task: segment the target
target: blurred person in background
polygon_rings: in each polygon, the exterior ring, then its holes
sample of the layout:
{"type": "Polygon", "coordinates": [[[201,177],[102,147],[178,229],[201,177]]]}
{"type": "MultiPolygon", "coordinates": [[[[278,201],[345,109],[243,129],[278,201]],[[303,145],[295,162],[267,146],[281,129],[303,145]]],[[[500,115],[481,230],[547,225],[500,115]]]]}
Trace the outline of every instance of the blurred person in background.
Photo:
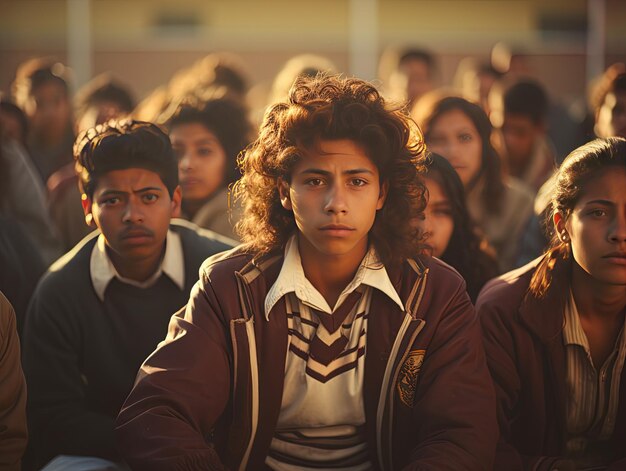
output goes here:
{"type": "Polygon", "coordinates": [[[383,81],[386,94],[393,100],[407,103],[407,110],[424,95],[434,88],[434,79],[436,71],[436,62],[434,57],[428,50],[417,48],[410,48],[398,53],[394,51],[389,51],[381,57],[380,76],[383,81]]]}
{"type": "MultiPolygon", "coordinates": [[[[134,108],[134,100],[129,89],[108,74],[103,74],[93,79],[82,87],[75,95],[76,123],[76,129],[78,133],[112,119],[120,119],[129,115],[134,108]]],[[[94,229],[85,224],[77,175],[74,166],[74,162],[70,162],[52,174],[48,180],[48,187],[49,209],[51,217],[59,231],[60,238],[64,251],[68,251],[94,229]]]]}
{"type": "Polygon", "coordinates": [[[480,294],[476,306],[483,330],[483,339],[491,372],[496,387],[500,436],[494,469],[547,471],[602,470],[618,471],[626,469],[626,399],[624,359],[626,355],[625,317],[626,311],[626,159],[626,139],[610,138],[593,141],[572,152],[562,163],[555,180],[546,222],[551,226],[551,243],[540,258],[487,284],[480,294]]]}
{"type": "MultiPolygon", "coordinates": [[[[3,132],[5,122],[1,121],[0,126],[0,214],[3,226],[12,225],[19,226],[15,228],[2,227],[2,236],[14,240],[18,233],[28,238],[21,247],[35,247],[35,253],[24,253],[24,265],[21,269],[27,269],[32,267],[28,260],[35,259],[41,262],[34,263],[38,267],[40,263],[47,266],[61,254],[62,250],[57,231],[48,213],[46,199],[46,193],[40,178],[24,147],[8,133],[3,132]]],[[[17,248],[10,245],[4,247],[9,251],[3,255],[14,259],[17,248]]],[[[18,312],[19,320],[22,316],[22,303],[11,297],[18,312]]],[[[12,280],[7,266],[1,268],[6,275],[6,280],[12,280]]],[[[38,268],[30,272],[28,277],[42,274],[38,268]]],[[[17,286],[16,290],[10,289],[6,291],[10,294],[22,290],[17,286]]],[[[17,274],[11,283],[19,281],[20,277],[17,274]]],[[[22,298],[23,303],[28,303],[28,298],[22,298]]]]}
{"type": "Polygon", "coordinates": [[[420,103],[413,110],[413,117],[424,131],[425,139],[429,150],[439,154],[448,160],[457,172],[465,189],[468,209],[473,220],[485,235],[486,239],[496,252],[498,265],[501,272],[511,269],[515,263],[518,246],[518,241],[532,211],[533,195],[531,190],[517,179],[507,176],[503,176],[500,158],[491,142],[493,128],[485,112],[477,105],[459,97],[446,97],[434,103],[430,109],[421,108],[420,103]]]}
{"type": "Polygon", "coordinates": [[[614,76],[606,88],[599,90],[597,99],[595,132],[600,137],[604,137],[617,136],[626,138],[626,72],[622,64],[621,72],[614,76]]]}
{"type": "Polygon", "coordinates": [[[495,69],[489,62],[477,62],[473,57],[466,57],[460,61],[454,76],[453,83],[454,88],[459,91],[462,97],[470,101],[480,105],[488,116],[490,115],[489,95],[495,84],[499,83],[502,74],[495,69]]]}
{"type": "Polygon", "coordinates": [[[471,300],[475,302],[480,290],[486,282],[498,274],[498,268],[494,255],[484,239],[478,233],[467,209],[463,185],[457,173],[447,160],[438,154],[430,153],[426,162],[427,170],[423,177],[428,196],[428,200],[423,219],[418,222],[424,238],[424,243],[430,255],[438,257],[455,268],[465,280],[471,300]]]}
{"type": "Polygon", "coordinates": [[[249,86],[244,64],[240,58],[233,54],[220,52],[208,54],[191,65],[176,72],[166,85],[158,87],[137,105],[132,115],[135,119],[152,122],[161,125],[165,125],[182,104],[186,102],[206,100],[214,96],[218,89],[223,95],[245,103],[249,86]]]}
{"type": "Polygon", "coordinates": [[[179,178],[182,191],[182,216],[203,228],[209,229],[232,239],[238,239],[233,229],[238,219],[238,211],[230,212],[229,188],[240,176],[236,161],[239,154],[251,141],[252,128],[247,116],[248,110],[241,102],[227,98],[215,98],[195,105],[185,104],[176,112],[169,122],[169,131],[174,151],[178,159],[179,178]]]}
{"type": "Polygon", "coordinates": [[[505,155],[508,172],[514,177],[522,181],[536,192],[553,172],[556,166],[555,152],[546,134],[547,127],[546,116],[549,105],[547,93],[538,82],[529,80],[520,80],[507,89],[503,98],[504,112],[501,130],[505,147],[505,155]]]}
{"type": "Polygon", "coordinates": [[[74,139],[74,133],[72,113],[71,96],[68,82],[69,78],[69,71],[63,64],[41,59],[31,59],[18,67],[12,89],[15,103],[24,110],[29,120],[28,150],[31,158],[45,186],[51,174],[72,161],[72,147],[74,139]]]}

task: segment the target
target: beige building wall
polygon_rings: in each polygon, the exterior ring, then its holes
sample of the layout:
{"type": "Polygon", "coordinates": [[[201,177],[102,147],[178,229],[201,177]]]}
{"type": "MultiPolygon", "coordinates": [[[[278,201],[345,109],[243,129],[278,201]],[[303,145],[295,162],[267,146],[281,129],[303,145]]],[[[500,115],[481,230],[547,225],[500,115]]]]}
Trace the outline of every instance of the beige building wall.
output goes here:
{"type": "MultiPolygon", "coordinates": [[[[350,50],[349,19],[351,5],[359,3],[346,0],[289,1],[285,0],[91,0],[91,21],[93,44],[92,73],[111,71],[130,85],[139,98],[166,81],[180,68],[210,52],[230,51],[240,55],[246,65],[252,82],[266,88],[283,63],[294,54],[312,52],[327,55],[343,71],[348,72],[350,50]]],[[[585,86],[585,57],[584,22],[587,15],[587,0],[378,0],[378,51],[372,51],[378,56],[385,48],[418,45],[430,49],[439,57],[441,83],[449,83],[460,59],[468,55],[487,57],[491,47],[500,40],[519,45],[529,54],[529,64],[544,80],[552,94],[566,100],[582,96],[585,86]],[[551,24],[561,31],[549,30],[551,24]]],[[[7,91],[18,64],[29,56],[52,55],[66,62],[67,23],[66,0],[0,0],[0,90],[7,91]]],[[[626,59],[626,1],[607,0],[607,62],[626,59]]]]}

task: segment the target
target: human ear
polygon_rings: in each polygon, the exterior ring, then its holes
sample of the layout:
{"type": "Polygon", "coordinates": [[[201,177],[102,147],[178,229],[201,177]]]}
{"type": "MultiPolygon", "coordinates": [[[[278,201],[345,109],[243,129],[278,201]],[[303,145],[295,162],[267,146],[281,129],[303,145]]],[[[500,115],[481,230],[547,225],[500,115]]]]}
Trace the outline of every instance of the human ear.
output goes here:
{"type": "Polygon", "coordinates": [[[171,217],[176,218],[180,216],[181,209],[182,195],[182,191],[180,186],[177,186],[174,191],[172,195],[171,202],[171,217]]]}
{"type": "Polygon", "coordinates": [[[85,221],[88,227],[95,227],[95,224],[93,220],[92,207],[92,200],[85,194],[81,194],[81,202],[82,206],[85,216],[85,221]]]}
{"type": "Polygon", "coordinates": [[[388,192],[389,186],[388,181],[384,181],[380,186],[379,196],[376,208],[377,210],[381,209],[384,205],[388,192]]]}
{"type": "Polygon", "coordinates": [[[561,212],[555,212],[553,216],[553,221],[556,232],[560,240],[565,243],[568,243],[570,239],[566,226],[566,219],[561,212]]]}
{"type": "Polygon", "coordinates": [[[290,197],[290,189],[289,185],[283,178],[279,178],[277,184],[277,188],[279,193],[281,204],[284,208],[290,211],[293,209],[290,197]]]}

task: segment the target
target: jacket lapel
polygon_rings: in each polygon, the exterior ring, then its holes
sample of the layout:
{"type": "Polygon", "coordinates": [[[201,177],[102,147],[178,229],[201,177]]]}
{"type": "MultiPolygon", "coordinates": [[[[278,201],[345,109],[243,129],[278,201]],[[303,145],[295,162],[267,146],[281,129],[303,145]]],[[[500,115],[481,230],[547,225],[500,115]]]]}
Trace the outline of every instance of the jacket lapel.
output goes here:
{"type": "MultiPolygon", "coordinates": [[[[544,298],[539,299],[528,293],[520,308],[521,319],[536,336],[545,348],[545,375],[544,380],[553,392],[553,397],[546,398],[547,417],[551,417],[548,409],[552,408],[556,412],[555,423],[546,423],[546,427],[556,429],[554,434],[548,433],[552,436],[564,438],[567,396],[566,377],[566,364],[565,347],[563,341],[564,315],[563,311],[569,291],[569,278],[568,261],[558,261],[554,268],[552,275],[552,282],[544,298]]],[[[545,444],[561,449],[565,442],[553,444],[545,444]]]]}

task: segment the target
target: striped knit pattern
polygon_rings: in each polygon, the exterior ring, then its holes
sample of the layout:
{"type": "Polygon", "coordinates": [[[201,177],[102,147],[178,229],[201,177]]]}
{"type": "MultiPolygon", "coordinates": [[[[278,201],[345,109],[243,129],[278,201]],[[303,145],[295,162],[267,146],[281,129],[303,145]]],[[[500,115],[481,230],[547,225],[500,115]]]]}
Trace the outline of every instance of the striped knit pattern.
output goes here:
{"type": "Polygon", "coordinates": [[[593,363],[587,337],[582,327],[573,297],[570,292],[570,297],[565,309],[565,324],[563,334],[566,351],[566,378],[568,389],[567,412],[567,430],[568,434],[567,447],[568,454],[573,458],[586,457],[585,464],[592,464],[588,461],[604,462],[603,456],[594,457],[589,455],[602,455],[603,443],[611,437],[614,428],[618,405],[620,380],[626,356],[626,339],[621,331],[613,351],[598,371],[593,363]]]}
{"type": "Polygon", "coordinates": [[[274,436],[266,462],[272,469],[286,471],[313,469],[325,469],[358,471],[371,469],[364,433],[364,411],[362,397],[365,347],[368,313],[372,287],[361,285],[354,291],[331,313],[324,313],[299,300],[294,293],[288,293],[285,297],[288,319],[289,344],[285,377],[285,388],[277,431],[274,436]]]}

